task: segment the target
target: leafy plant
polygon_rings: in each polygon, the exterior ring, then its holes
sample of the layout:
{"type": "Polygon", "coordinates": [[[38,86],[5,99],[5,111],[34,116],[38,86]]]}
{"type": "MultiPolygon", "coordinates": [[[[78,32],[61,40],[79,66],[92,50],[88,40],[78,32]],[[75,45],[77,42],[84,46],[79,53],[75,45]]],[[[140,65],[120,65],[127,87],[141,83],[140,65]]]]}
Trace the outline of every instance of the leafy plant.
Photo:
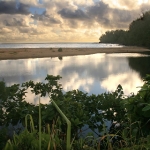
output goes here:
{"type": "MultiPolygon", "coordinates": [[[[51,132],[50,130],[50,126],[48,124],[47,129],[47,133],[45,132],[41,132],[41,112],[40,101],[39,104],[39,131],[35,130],[34,125],[33,119],[31,115],[26,115],[25,119],[25,123],[26,127],[24,131],[22,131],[19,135],[15,134],[14,134],[12,142],[11,140],[8,140],[4,149],[5,150],[11,149],[12,150],[17,150],[15,149],[22,150],[29,150],[27,149],[34,150],[38,150],[36,149],[43,150],[50,150],[51,148],[55,150],[58,149],[62,149],[60,145],[60,144],[62,141],[63,140],[59,139],[59,131],[56,127],[56,126],[53,121],[52,128],[51,132]],[[29,124],[30,125],[28,128],[28,120],[30,121],[29,124]],[[30,132],[29,130],[30,128],[30,132]]],[[[69,150],[70,148],[71,147],[66,148],[69,150]]]]}
{"type": "MultiPolygon", "coordinates": [[[[57,110],[54,106],[56,104],[65,115],[71,122],[71,139],[69,143],[71,142],[72,149],[119,149],[125,149],[123,148],[132,149],[143,149],[149,146],[149,139],[150,132],[149,128],[150,94],[150,75],[146,76],[144,80],[144,84],[136,95],[132,94],[127,97],[124,96],[123,89],[120,84],[114,92],[110,92],[97,95],[88,95],[88,94],[78,90],[69,91],[65,93],[62,91],[62,87],[59,82],[60,76],[47,75],[44,83],[39,82],[35,83],[31,81],[24,83],[20,86],[16,84],[7,88],[4,82],[0,82],[0,121],[1,125],[6,125],[6,128],[9,123],[16,124],[19,120],[24,125],[28,124],[23,120],[28,113],[32,116],[34,124],[34,129],[27,128],[28,130],[24,131],[20,134],[15,133],[13,141],[8,141],[7,145],[15,145],[17,140],[17,144],[22,142],[18,140],[24,141],[27,136],[31,137],[30,141],[35,141],[29,144],[32,149],[32,144],[44,150],[43,143],[50,148],[55,149],[64,149],[66,142],[66,135],[67,129],[65,120],[61,117],[57,110]],[[50,95],[51,100],[55,100],[47,104],[40,104],[41,123],[39,123],[39,106],[36,106],[25,101],[25,95],[28,88],[30,88],[35,95],[44,96],[50,95]],[[93,137],[88,140],[91,141],[87,144],[86,141],[89,141],[85,138],[80,136],[83,132],[83,128],[85,125],[93,131],[98,137],[91,136],[93,137]],[[37,143],[41,140],[41,144],[37,143]],[[93,143],[91,146],[89,143],[93,143]],[[46,139],[46,141],[42,140],[46,139]]],[[[1,135],[5,137],[5,133],[1,135]]],[[[3,141],[0,143],[4,143],[3,141]]]]}

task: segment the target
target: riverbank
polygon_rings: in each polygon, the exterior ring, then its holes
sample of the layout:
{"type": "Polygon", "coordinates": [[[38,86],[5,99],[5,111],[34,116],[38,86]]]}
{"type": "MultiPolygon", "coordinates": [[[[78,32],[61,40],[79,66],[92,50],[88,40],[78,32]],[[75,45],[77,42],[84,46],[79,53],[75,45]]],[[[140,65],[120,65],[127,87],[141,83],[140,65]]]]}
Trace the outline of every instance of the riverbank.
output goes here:
{"type": "Polygon", "coordinates": [[[137,47],[132,47],[128,46],[126,47],[108,48],[62,48],[62,51],[58,51],[58,48],[11,48],[13,49],[5,48],[0,48],[0,60],[13,59],[19,59],[34,58],[51,57],[60,57],[69,56],[82,55],[86,55],[100,53],[135,53],[150,52],[150,50],[145,48],[137,47]]]}

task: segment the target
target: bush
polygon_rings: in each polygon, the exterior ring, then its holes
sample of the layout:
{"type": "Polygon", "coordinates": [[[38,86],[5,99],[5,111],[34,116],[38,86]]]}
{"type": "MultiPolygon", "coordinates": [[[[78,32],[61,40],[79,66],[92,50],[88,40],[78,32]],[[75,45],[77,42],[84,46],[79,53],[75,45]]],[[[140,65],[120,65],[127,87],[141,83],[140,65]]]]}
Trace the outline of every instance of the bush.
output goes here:
{"type": "Polygon", "coordinates": [[[62,52],[62,48],[60,48],[59,47],[58,52],[62,52]]]}
{"type": "MultiPolygon", "coordinates": [[[[38,119],[39,113],[39,107],[32,104],[26,102],[24,98],[27,89],[31,88],[33,93],[42,97],[47,96],[45,95],[50,94],[50,99],[55,100],[55,103],[59,106],[61,110],[71,122],[71,136],[75,138],[72,139],[72,145],[74,149],[79,150],[84,148],[88,146],[88,148],[91,147],[91,135],[88,143],[87,139],[83,140],[79,137],[83,133],[87,131],[82,128],[86,125],[100,138],[92,137],[93,143],[92,147],[94,148],[98,146],[102,149],[111,149],[115,150],[124,149],[139,149],[144,150],[145,147],[150,147],[150,132],[149,128],[150,108],[150,75],[147,75],[144,80],[144,84],[136,95],[133,94],[126,97],[120,84],[114,92],[105,93],[97,95],[87,95],[89,94],[78,90],[69,91],[64,94],[62,90],[62,85],[58,81],[62,78],[59,76],[46,75],[48,76],[44,79],[48,82],[44,83],[40,83],[42,82],[35,83],[32,81],[27,82],[22,84],[21,87],[17,84],[7,87],[3,81],[0,82],[0,126],[4,126],[8,129],[9,124],[11,123],[15,133],[14,137],[7,142],[6,147],[8,150],[7,146],[18,146],[23,147],[22,145],[28,146],[30,150],[33,144],[37,148],[39,139],[37,130],[40,123],[38,119]],[[21,130],[18,130],[18,127],[14,129],[14,124],[15,126],[19,120],[22,124],[22,125],[26,124],[24,120],[27,114],[32,115],[35,126],[36,134],[33,132],[28,132],[24,131],[19,134],[21,130]],[[105,123],[110,122],[110,127],[105,123]],[[25,141],[30,145],[25,145],[24,141],[25,141]],[[114,148],[109,148],[112,146],[114,148]]],[[[41,135],[43,140],[44,139],[43,143],[42,150],[46,149],[50,138],[52,143],[57,144],[57,146],[63,149],[65,145],[66,133],[66,123],[61,117],[59,121],[54,121],[60,116],[52,103],[47,104],[40,104],[41,112],[42,115],[41,120],[41,124],[43,131],[41,135]],[[52,132],[50,135],[46,128],[48,124],[49,125],[52,132]],[[58,123],[56,127],[56,122],[58,123]],[[55,131],[59,131],[58,133],[55,131]]],[[[0,133],[0,149],[4,146],[9,137],[7,133],[8,130],[1,130],[0,133]]]]}

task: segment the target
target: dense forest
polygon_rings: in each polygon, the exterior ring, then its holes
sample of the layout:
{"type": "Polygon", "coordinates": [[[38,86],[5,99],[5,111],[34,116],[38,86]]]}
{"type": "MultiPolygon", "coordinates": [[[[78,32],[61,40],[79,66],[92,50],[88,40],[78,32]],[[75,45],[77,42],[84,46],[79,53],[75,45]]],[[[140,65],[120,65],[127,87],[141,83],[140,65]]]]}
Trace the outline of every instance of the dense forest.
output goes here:
{"type": "Polygon", "coordinates": [[[108,31],[99,38],[100,42],[103,43],[109,43],[120,44],[130,46],[139,46],[143,47],[150,48],[150,11],[146,11],[148,12],[143,13],[140,17],[135,20],[129,25],[129,29],[127,30],[116,30],[108,31]]]}

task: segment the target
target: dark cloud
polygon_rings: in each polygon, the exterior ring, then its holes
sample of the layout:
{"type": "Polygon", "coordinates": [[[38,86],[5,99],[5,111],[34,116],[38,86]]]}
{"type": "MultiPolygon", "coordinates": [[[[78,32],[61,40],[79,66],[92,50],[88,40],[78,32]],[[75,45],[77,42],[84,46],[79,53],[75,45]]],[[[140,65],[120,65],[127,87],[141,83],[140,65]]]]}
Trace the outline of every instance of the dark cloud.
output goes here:
{"type": "Polygon", "coordinates": [[[98,2],[100,3],[96,3],[96,5],[88,7],[87,9],[87,13],[90,18],[89,25],[91,21],[92,22],[96,22],[101,26],[105,28],[109,28],[113,29],[114,28],[118,28],[123,29],[128,28],[129,24],[135,19],[136,19],[138,14],[138,10],[129,10],[114,8],[109,7],[109,5],[108,5],[103,2],[98,2]]]}
{"type": "Polygon", "coordinates": [[[88,19],[88,17],[85,12],[80,9],[78,9],[74,11],[73,11],[69,9],[63,9],[59,11],[58,14],[60,14],[63,18],[74,19],[83,20],[88,19]]]}
{"type": "Polygon", "coordinates": [[[49,18],[50,23],[55,24],[59,24],[60,22],[60,21],[52,17],[49,18]]]}
{"type": "Polygon", "coordinates": [[[112,11],[113,17],[114,20],[118,20],[120,22],[125,22],[123,23],[130,22],[133,18],[132,14],[133,13],[135,12],[133,10],[132,13],[130,12],[131,11],[125,10],[113,9],[112,11]]]}
{"type": "Polygon", "coordinates": [[[39,14],[32,15],[31,18],[35,20],[36,20],[43,22],[41,23],[45,25],[56,24],[60,24],[61,22],[57,19],[50,15],[45,12],[47,11],[44,11],[43,14],[39,15],[39,14]]]}
{"type": "Polygon", "coordinates": [[[109,7],[109,5],[104,3],[104,2],[101,1],[92,6],[88,6],[84,8],[84,11],[80,9],[75,10],[67,9],[69,8],[64,9],[64,8],[57,13],[60,14],[62,18],[67,19],[72,25],[72,21],[79,20],[84,23],[85,26],[92,26],[92,24],[96,22],[101,26],[105,27],[106,28],[127,28],[132,20],[136,19],[139,12],[138,10],[134,10],[130,11],[131,10],[126,10],[122,9],[114,8],[109,7]]]}
{"type": "Polygon", "coordinates": [[[35,28],[23,27],[19,27],[18,29],[20,33],[24,33],[29,35],[27,36],[34,35],[40,35],[45,33],[36,29],[38,28],[35,28]]]}
{"type": "Polygon", "coordinates": [[[87,13],[90,18],[89,22],[90,20],[90,23],[96,22],[95,21],[102,25],[106,25],[105,26],[110,24],[110,20],[108,14],[110,11],[110,9],[108,5],[102,2],[98,2],[100,3],[97,3],[93,6],[88,7],[87,9],[87,13]]]}
{"type": "Polygon", "coordinates": [[[18,26],[26,26],[24,23],[24,19],[20,18],[21,19],[17,18],[10,18],[8,19],[6,21],[6,18],[3,22],[3,24],[6,26],[15,26],[13,27],[18,26]]]}
{"type": "Polygon", "coordinates": [[[96,3],[95,5],[87,7],[87,13],[92,17],[99,16],[97,17],[103,18],[103,16],[105,16],[108,12],[110,9],[108,5],[103,2],[98,2],[100,3],[96,3]]]}
{"type": "MultiPolygon", "coordinates": [[[[20,33],[24,33],[29,34],[31,29],[26,27],[26,28],[19,27],[18,29],[20,33]]],[[[32,32],[36,32],[36,30],[34,29],[32,29],[32,32]]]]}
{"type": "Polygon", "coordinates": [[[12,1],[0,1],[0,14],[24,14],[25,15],[30,14],[29,9],[29,5],[28,5],[21,3],[20,2],[17,6],[16,2],[12,1]]]}

